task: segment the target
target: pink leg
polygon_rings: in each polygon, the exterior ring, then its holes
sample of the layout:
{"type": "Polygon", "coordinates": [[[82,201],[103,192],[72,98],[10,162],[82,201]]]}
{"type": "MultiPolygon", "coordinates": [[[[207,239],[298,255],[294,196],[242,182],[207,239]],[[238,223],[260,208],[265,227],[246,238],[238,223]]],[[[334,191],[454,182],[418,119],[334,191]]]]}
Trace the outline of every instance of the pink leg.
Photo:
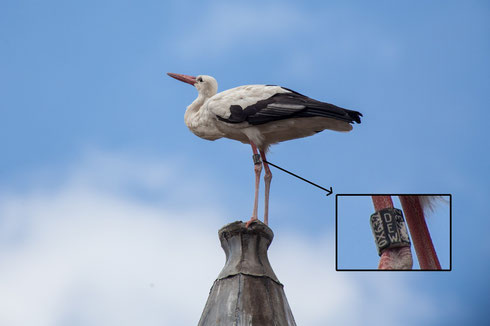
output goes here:
{"type": "MultiPolygon", "coordinates": [[[[413,261],[410,247],[402,247],[398,248],[392,248],[384,250],[380,258],[378,269],[382,270],[386,270],[399,269],[408,270],[412,269],[413,261]]],[[[371,197],[376,211],[381,210],[385,208],[393,208],[393,202],[390,196],[385,196],[377,195],[371,197]]]]}
{"type": "Polygon", "coordinates": [[[436,253],[424,216],[423,210],[418,196],[398,196],[402,205],[408,227],[412,238],[412,242],[414,246],[419,263],[421,269],[428,270],[440,270],[441,266],[436,253]]]}
{"type": "Polygon", "coordinates": [[[260,159],[260,155],[258,153],[256,145],[252,142],[250,142],[254,155],[254,160],[255,182],[255,192],[254,203],[253,214],[250,220],[246,223],[246,227],[247,227],[254,221],[258,219],[257,215],[258,207],[258,196],[259,192],[260,176],[262,169],[262,163],[260,159]]]}
{"type": "MultiPolygon", "coordinates": [[[[272,174],[270,169],[267,163],[264,162],[265,176],[264,174],[265,189],[264,218],[264,222],[267,226],[268,224],[268,219],[269,203],[270,183],[271,185],[272,174]]],[[[265,154],[265,152],[261,150],[260,153],[263,161],[267,161],[265,154]]]]}

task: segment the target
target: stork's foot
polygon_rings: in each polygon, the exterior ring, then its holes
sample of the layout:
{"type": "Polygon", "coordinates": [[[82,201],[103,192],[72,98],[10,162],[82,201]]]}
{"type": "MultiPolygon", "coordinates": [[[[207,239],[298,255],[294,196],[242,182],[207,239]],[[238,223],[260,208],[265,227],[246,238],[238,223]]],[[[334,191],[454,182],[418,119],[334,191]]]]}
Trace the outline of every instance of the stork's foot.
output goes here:
{"type": "Polygon", "coordinates": [[[252,217],[247,223],[246,221],[246,228],[247,228],[249,227],[251,223],[258,221],[258,218],[256,218],[252,217]]]}

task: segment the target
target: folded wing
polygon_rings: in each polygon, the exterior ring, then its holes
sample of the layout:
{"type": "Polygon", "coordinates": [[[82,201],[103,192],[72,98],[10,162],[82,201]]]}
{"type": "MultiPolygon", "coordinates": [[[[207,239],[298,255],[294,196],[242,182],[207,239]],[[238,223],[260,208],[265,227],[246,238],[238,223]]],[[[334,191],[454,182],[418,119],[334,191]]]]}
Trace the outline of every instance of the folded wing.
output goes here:
{"type": "Polygon", "coordinates": [[[295,118],[322,117],[334,119],[351,123],[360,123],[362,114],[359,112],[342,108],[329,103],[318,101],[286,88],[282,88],[285,92],[278,93],[249,105],[244,108],[242,106],[231,104],[229,107],[229,113],[228,117],[217,115],[218,120],[230,123],[238,123],[247,122],[252,125],[259,125],[279,120],[295,118]]]}

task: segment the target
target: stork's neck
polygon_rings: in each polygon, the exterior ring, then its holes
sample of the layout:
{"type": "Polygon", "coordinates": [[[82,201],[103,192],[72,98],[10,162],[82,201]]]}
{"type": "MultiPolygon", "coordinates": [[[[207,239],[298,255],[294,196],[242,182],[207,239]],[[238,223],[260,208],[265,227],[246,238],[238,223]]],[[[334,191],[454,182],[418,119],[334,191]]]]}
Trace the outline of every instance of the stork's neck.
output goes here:
{"type": "Polygon", "coordinates": [[[200,110],[203,105],[208,98],[209,97],[207,97],[201,93],[199,93],[198,97],[188,106],[186,111],[185,113],[185,117],[186,125],[188,120],[189,119],[197,119],[200,114],[200,110]]]}
{"type": "Polygon", "coordinates": [[[204,95],[200,93],[197,99],[188,106],[184,116],[184,119],[187,126],[193,133],[202,138],[210,140],[214,140],[223,137],[222,133],[218,130],[214,124],[210,114],[203,106],[210,97],[204,95]]]}

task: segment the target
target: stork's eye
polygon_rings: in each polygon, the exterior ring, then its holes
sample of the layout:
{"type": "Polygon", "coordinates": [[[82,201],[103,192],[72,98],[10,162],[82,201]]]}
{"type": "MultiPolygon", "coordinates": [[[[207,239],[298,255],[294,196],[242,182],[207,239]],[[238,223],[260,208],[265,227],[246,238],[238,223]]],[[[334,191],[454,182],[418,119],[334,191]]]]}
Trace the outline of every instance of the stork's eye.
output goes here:
{"type": "Polygon", "coordinates": [[[197,80],[198,82],[202,82],[203,80],[200,76],[197,80]]]}

